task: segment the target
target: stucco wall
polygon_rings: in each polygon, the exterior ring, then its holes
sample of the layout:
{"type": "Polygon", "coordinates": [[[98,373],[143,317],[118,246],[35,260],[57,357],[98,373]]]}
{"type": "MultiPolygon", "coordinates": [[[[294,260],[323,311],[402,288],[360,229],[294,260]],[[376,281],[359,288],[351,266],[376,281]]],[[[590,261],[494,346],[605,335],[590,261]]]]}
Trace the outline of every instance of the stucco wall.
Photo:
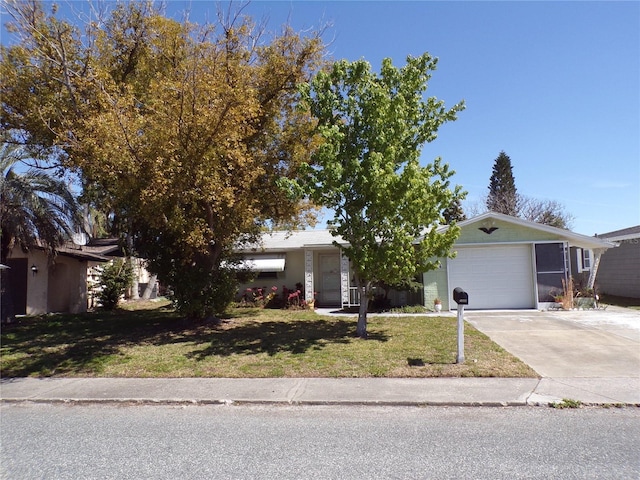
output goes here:
{"type": "Polygon", "coordinates": [[[80,313],[86,311],[87,307],[87,284],[86,280],[87,272],[87,262],[70,257],[58,256],[49,270],[48,303],[48,312],[61,312],[80,313]]]}
{"type": "Polygon", "coordinates": [[[442,303],[442,309],[446,310],[450,309],[448,300],[449,296],[446,290],[447,286],[447,259],[440,259],[441,267],[438,269],[426,272],[423,275],[424,289],[424,305],[428,308],[433,308],[433,302],[436,297],[441,299],[442,303]]]}
{"type": "Polygon", "coordinates": [[[36,315],[54,312],[79,313],[87,310],[86,262],[58,254],[51,263],[44,251],[38,250],[32,250],[27,254],[20,252],[12,252],[12,258],[28,258],[26,315],[36,315]],[[38,271],[34,274],[30,268],[35,265],[38,271]]]}
{"type": "Polygon", "coordinates": [[[619,246],[614,248],[609,249],[602,255],[596,278],[596,286],[600,292],[612,295],[635,298],[640,298],[640,238],[634,238],[621,241],[619,246]]]}

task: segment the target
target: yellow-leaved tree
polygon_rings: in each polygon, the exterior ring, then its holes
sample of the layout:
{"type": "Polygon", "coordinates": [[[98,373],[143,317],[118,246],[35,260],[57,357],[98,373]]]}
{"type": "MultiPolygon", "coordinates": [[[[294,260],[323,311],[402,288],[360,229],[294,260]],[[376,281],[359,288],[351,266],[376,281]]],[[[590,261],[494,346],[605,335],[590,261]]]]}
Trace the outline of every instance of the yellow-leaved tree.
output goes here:
{"type": "Polygon", "coordinates": [[[108,15],[83,23],[58,18],[56,12],[46,13],[39,1],[16,1],[6,3],[12,20],[9,30],[21,40],[1,49],[2,128],[20,130],[30,144],[59,147],[61,164],[80,172],[86,192],[91,192],[103,208],[122,221],[138,253],[148,259],[151,270],[173,290],[177,306],[190,318],[206,318],[224,310],[235,292],[233,251],[240,243],[253,239],[265,225],[300,224],[309,214],[282,180],[295,177],[315,142],[311,117],[299,105],[298,84],[307,81],[322,66],[323,45],[318,33],[303,37],[287,27],[266,39],[248,17],[222,15],[216,24],[197,25],[168,18],[151,3],[118,3],[108,15]]]}

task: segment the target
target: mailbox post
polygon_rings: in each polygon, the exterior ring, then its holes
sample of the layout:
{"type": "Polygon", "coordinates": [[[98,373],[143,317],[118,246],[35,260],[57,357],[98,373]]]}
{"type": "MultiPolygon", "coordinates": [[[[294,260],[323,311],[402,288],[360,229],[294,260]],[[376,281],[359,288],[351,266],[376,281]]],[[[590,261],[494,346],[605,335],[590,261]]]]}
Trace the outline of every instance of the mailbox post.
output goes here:
{"type": "Polygon", "coordinates": [[[468,305],[468,294],[460,286],[453,289],[453,298],[457,305],[457,324],[458,346],[456,363],[464,363],[464,319],[463,321],[464,305],[468,305]]]}

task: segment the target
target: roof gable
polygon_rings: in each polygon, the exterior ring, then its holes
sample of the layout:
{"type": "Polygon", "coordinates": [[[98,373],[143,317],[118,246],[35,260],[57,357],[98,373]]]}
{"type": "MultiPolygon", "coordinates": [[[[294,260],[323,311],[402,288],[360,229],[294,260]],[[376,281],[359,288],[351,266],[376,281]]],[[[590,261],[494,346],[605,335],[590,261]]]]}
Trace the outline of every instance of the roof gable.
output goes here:
{"type": "Polygon", "coordinates": [[[455,244],[474,243],[490,243],[536,241],[567,241],[570,245],[585,248],[610,248],[616,244],[597,238],[576,233],[566,230],[495,212],[487,212],[476,217],[458,223],[462,233],[455,244]]]}

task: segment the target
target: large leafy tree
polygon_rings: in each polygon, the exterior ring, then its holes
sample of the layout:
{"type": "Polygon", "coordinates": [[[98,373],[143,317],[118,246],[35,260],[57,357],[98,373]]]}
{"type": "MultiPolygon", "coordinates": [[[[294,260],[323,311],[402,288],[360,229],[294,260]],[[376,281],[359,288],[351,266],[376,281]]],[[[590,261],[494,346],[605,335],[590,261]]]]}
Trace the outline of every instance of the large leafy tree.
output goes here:
{"type": "Polygon", "coordinates": [[[321,72],[304,89],[304,98],[317,122],[317,131],[324,141],[314,152],[312,165],[307,171],[306,184],[314,201],[334,211],[334,216],[328,223],[335,235],[339,235],[349,244],[340,248],[351,261],[361,300],[356,334],[361,337],[367,336],[367,306],[372,287],[377,283],[396,285],[414,278],[416,274],[436,267],[433,257],[447,256],[459,230],[453,225],[444,233],[436,233],[436,227],[443,222],[442,211],[463,195],[458,187],[451,189],[449,180],[453,172],[438,158],[423,168],[419,161],[421,146],[434,140],[440,124],[456,119],[456,113],[464,108],[462,102],[447,110],[441,100],[424,97],[431,71],[435,69],[438,60],[427,54],[416,58],[408,57],[405,67],[395,68],[389,58],[383,61],[380,74],[373,72],[367,61],[338,61],[331,69],[321,72]]]}
{"type": "Polygon", "coordinates": [[[495,160],[490,179],[489,190],[487,198],[487,206],[488,210],[513,216],[517,216],[518,212],[518,196],[512,169],[511,158],[502,150],[495,160]]]}
{"type": "Polygon", "coordinates": [[[313,140],[310,117],[298,107],[298,83],[308,80],[320,64],[323,47],[318,34],[302,37],[288,28],[268,39],[259,35],[248,17],[221,14],[218,24],[197,25],[164,17],[151,3],[119,3],[105,19],[85,24],[83,29],[44,12],[39,2],[11,2],[12,30],[20,35],[21,43],[2,50],[2,124],[24,130],[32,143],[58,146],[66,152],[65,165],[81,171],[86,191],[98,196],[103,210],[122,220],[137,252],[148,258],[150,269],[173,289],[178,306],[190,317],[207,317],[224,309],[234,291],[231,251],[241,242],[256,235],[265,224],[296,225],[305,214],[294,196],[283,190],[284,179],[295,177],[307,157],[313,140]]]}

